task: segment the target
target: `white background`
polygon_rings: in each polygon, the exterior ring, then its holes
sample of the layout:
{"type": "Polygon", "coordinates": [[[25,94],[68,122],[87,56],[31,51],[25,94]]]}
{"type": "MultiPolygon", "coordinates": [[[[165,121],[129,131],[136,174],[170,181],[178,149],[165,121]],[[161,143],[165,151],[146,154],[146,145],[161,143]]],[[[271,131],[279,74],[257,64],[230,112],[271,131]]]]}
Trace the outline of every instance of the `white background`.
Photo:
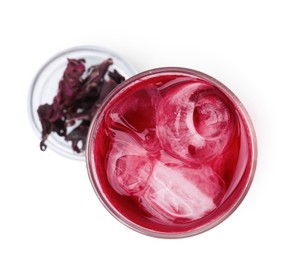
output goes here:
{"type": "Polygon", "coordinates": [[[279,1],[210,1],[153,1],[110,0],[100,1],[37,1],[27,0],[23,1],[2,1],[0,5],[0,112],[1,118],[0,135],[1,139],[0,204],[0,259],[60,260],[71,259],[264,259],[296,259],[295,238],[296,228],[295,199],[296,169],[295,165],[296,129],[296,80],[296,7],[294,1],[283,0],[279,1]],[[77,45],[97,45],[109,48],[120,54],[139,71],[162,66],[182,66],[202,71],[215,77],[228,86],[242,101],[252,117],[257,133],[259,150],[258,165],[254,182],[246,198],[238,209],[225,221],[214,229],[200,235],[186,239],[170,240],[151,238],[132,231],[118,222],[103,208],[92,189],[87,174],[85,164],[64,158],[49,150],[43,153],[39,149],[39,140],[31,128],[27,113],[27,96],[32,79],[42,64],[58,52],[77,45]]]}

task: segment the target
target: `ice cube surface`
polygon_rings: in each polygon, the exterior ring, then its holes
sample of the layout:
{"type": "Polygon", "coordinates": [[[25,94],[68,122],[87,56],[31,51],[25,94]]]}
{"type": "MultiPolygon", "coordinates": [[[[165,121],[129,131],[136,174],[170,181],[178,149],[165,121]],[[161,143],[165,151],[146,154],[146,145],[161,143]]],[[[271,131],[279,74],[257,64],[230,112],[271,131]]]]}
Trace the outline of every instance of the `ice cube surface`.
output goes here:
{"type": "Polygon", "coordinates": [[[160,101],[157,116],[157,134],[163,149],[172,155],[180,159],[193,163],[198,163],[212,159],[221,153],[227,144],[232,131],[233,121],[229,109],[223,100],[213,88],[208,86],[201,82],[185,82],[171,91],[167,92],[163,99],[160,101]]]}
{"type": "Polygon", "coordinates": [[[152,170],[152,162],[146,157],[134,155],[127,155],[119,158],[116,163],[116,170],[115,174],[117,178],[118,185],[125,191],[125,194],[129,195],[140,196],[141,191],[142,191],[146,188],[147,182],[151,174],[152,170]]]}
{"type": "Polygon", "coordinates": [[[132,129],[137,132],[140,133],[150,128],[155,128],[155,124],[156,122],[155,118],[156,114],[156,106],[158,102],[159,94],[155,88],[151,87],[147,87],[136,91],[131,95],[128,95],[112,108],[110,115],[112,119],[116,118],[121,119],[113,123],[121,124],[132,129]]]}
{"type": "Polygon", "coordinates": [[[159,145],[156,136],[156,111],[160,97],[159,93],[155,87],[147,86],[143,88],[136,91],[130,95],[128,95],[117,104],[111,111],[107,119],[111,127],[115,129],[120,129],[123,131],[128,132],[136,138],[146,150],[151,150],[155,148],[159,150],[159,145]]]}
{"type": "Polygon", "coordinates": [[[152,214],[157,214],[159,218],[165,221],[180,222],[196,220],[204,216],[215,209],[225,193],[225,186],[223,180],[209,167],[202,166],[198,168],[191,168],[178,165],[166,165],[161,162],[157,162],[153,170],[151,177],[149,178],[145,192],[138,198],[145,209],[152,214]]]}
{"type": "Polygon", "coordinates": [[[147,170],[149,167],[149,161],[147,155],[147,151],[137,142],[133,136],[123,131],[115,130],[111,130],[110,136],[113,144],[109,151],[107,155],[107,176],[109,181],[112,186],[117,192],[121,194],[130,195],[139,191],[143,185],[145,181],[147,170]],[[129,179],[133,177],[133,180],[129,179]]]}

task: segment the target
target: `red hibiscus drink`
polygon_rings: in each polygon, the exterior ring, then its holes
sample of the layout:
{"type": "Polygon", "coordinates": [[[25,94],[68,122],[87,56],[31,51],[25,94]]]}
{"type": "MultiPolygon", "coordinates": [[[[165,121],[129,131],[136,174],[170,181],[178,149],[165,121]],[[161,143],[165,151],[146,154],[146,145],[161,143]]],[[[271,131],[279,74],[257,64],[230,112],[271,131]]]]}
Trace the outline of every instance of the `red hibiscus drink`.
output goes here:
{"type": "Polygon", "coordinates": [[[96,114],[89,132],[87,146],[87,164],[91,182],[100,200],[113,216],[129,227],[144,234],[158,237],[171,238],[185,237],[201,233],[219,224],[233,212],[244,198],[252,181],[256,165],[256,143],[254,130],[247,112],[233,93],[221,83],[209,76],[200,72],[183,68],[160,68],[141,73],[123,82],[108,96],[96,114]]]}

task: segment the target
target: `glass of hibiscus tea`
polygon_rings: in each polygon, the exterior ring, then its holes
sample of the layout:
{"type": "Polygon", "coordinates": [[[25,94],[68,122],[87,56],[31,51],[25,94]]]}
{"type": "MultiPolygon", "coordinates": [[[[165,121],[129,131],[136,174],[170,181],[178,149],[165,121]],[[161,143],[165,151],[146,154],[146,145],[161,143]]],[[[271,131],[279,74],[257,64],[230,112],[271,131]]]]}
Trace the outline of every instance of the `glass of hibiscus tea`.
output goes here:
{"type": "Polygon", "coordinates": [[[192,236],[208,230],[225,220],[240,204],[248,191],[255,173],[257,154],[257,146],[255,132],[248,113],[236,96],[219,81],[203,73],[185,68],[168,67],[149,70],[136,75],[119,84],[106,98],[96,113],[89,128],[86,144],[86,159],[89,176],[94,189],[101,202],[112,215],[130,228],[146,235],[165,238],[178,238],[192,236]]]}

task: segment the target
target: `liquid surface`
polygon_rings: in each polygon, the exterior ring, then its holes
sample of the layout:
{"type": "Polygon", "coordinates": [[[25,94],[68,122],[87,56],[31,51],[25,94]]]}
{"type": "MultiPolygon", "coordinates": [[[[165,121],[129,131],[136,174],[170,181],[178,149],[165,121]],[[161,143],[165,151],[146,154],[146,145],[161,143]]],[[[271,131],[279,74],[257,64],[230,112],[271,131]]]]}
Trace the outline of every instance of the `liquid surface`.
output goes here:
{"type": "Polygon", "coordinates": [[[247,133],[237,108],[218,88],[211,83],[195,77],[178,74],[170,74],[144,79],[139,81],[120,93],[105,107],[95,143],[95,160],[100,184],[105,195],[112,204],[122,215],[138,225],[161,231],[174,231],[190,229],[202,222],[215,211],[235,189],[249,164],[248,160],[247,133]]]}

